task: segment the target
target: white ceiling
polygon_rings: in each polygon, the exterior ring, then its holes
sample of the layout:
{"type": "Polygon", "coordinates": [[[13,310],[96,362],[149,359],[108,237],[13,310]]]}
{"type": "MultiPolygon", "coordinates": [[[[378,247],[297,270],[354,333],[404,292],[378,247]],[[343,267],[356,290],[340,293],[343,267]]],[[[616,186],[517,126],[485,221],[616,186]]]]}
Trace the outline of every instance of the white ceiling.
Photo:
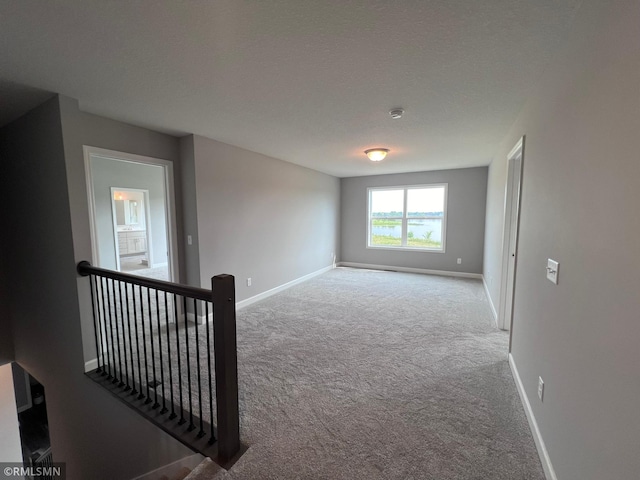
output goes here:
{"type": "Polygon", "coordinates": [[[0,0],[0,121],[8,121],[37,104],[47,92],[57,92],[78,99],[83,110],[177,135],[195,133],[341,177],[487,165],[553,53],[562,46],[580,0],[208,0],[114,0],[0,0]],[[372,165],[361,152],[376,145],[392,149],[386,161],[372,165]],[[405,107],[405,117],[393,121],[387,112],[394,107],[405,107]]]}

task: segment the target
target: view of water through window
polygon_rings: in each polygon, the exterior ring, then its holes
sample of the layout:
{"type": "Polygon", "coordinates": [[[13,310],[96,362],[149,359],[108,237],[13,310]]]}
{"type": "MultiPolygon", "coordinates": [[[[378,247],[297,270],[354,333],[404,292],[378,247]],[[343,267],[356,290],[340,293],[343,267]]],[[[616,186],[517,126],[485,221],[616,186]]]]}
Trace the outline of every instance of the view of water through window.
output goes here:
{"type": "MultiPolygon", "coordinates": [[[[408,219],[408,238],[429,238],[436,242],[441,242],[442,238],[442,220],[437,219],[415,220],[408,219]]],[[[400,239],[402,236],[402,220],[396,220],[381,221],[374,219],[371,231],[373,235],[389,236],[400,239]]]]}
{"type": "Polygon", "coordinates": [[[370,217],[369,246],[382,246],[420,248],[427,250],[443,250],[444,233],[443,228],[445,215],[446,193],[446,185],[435,185],[422,187],[409,187],[386,189],[370,189],[369,194],[369,207],[370,217]]]}

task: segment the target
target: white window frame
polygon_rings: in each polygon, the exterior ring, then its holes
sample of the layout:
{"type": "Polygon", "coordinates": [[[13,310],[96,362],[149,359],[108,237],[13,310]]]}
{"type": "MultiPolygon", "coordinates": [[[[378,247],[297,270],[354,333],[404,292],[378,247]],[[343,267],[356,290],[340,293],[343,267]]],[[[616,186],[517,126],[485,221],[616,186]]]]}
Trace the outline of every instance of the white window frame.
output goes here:
{"type": "Polygon", "coordinates": [[[439,183],[435,184],[408,185],[396,186],[367,187],[367,217],[366,248],[380,250],[409,251],[429,253],[445,253],[446,247],[446,236],[448,211],[448,183],[439,183]],[[407,245],[408,220],[407,209],[408,190],[415,189],[438,188],[444,187],[444,191],[443,216],[409,217],[412,219],[424,220],[433,219],[442,220],[442,248],[413,247],[407,245]],[[371,245],[372,220],[373,220],[371,209],[372,205],[372,192],[377,191],[389,191],[392,190],[402,190],[404,193],[403,217],[388,217],[391,219],[400,219],[402,224],[401,246],[379,245],[371,245]]]}

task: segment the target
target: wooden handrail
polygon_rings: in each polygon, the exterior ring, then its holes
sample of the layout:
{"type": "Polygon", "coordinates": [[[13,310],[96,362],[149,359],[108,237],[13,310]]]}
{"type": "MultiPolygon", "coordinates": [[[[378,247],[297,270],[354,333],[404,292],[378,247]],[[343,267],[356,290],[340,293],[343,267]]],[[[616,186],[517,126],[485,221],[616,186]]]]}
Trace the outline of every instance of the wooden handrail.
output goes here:
{"type": "Polygon", "coordinates": [[[87,276],[92,274],[107,278],[126,282],[132,284],[192,298],[199,300],[212,301],[212,291],[205,289],[160,280],[141,277],[120,272],[93,266],[87,261],[80,261],[77,266],[77,272],[82,276],[87,276]]]}

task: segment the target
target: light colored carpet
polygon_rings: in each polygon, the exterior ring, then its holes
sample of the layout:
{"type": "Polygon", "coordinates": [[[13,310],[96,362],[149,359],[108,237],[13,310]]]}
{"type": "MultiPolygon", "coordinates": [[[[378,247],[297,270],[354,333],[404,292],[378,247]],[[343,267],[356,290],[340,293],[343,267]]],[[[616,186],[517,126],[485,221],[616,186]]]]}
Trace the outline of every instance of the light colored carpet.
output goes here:
{"type": "Polygon", "coordinates": [[[494,480],[545,479],[507,361],[508,334],[493,327],[490,311],[480,280],[339,268],[238,312],[239,373],[242,419],[242,438],[251,448],[227,474],[234,480],[248,479],[489,479],[494,480]]]}
{"type": "MultiPolygon", "coordinates": [[[[508,334],[495,329],[482,284],[479,280],[400,273],[338,268],[237,312],[241,439],[250,448],[227,473],[209,465],[203,477],[243,480],[270,479],[322,479],[545,480],[536,450],[507,362],[508,334]]],[[[208,389],[206,370],[206,327],[189,323],[188,334],[193,359],[196,327],[200,335],[203,388],[208,389]]],[[[208,395],[204,395],[202,416],[208,421],[208,395]]],[[[181,322],[179,342],[183,353],[185,327],[181,322]]],[[[169,398],[168,377],[159,389],[169,398]]],[[[170,327],[170,344],[175,345],[174,326],[170,327]]],[[[196,376],[192,370],[192,392],[196,392],[196,376]]],[[[175,383],[177,367],[174,359],[172,371],[175,383]]],[[[161,328],[164,352],[166,330],[161,328]]],[[[182,364],[183,380],[187,372],[182,364]]]]}
{"type": "Polygon", "coordinates": [[[184,480],[217,480],[225,478],[228,478],[225,471],[220,469],[220,467],[216,464],[209,458],[205,458],[184,480]]]}

